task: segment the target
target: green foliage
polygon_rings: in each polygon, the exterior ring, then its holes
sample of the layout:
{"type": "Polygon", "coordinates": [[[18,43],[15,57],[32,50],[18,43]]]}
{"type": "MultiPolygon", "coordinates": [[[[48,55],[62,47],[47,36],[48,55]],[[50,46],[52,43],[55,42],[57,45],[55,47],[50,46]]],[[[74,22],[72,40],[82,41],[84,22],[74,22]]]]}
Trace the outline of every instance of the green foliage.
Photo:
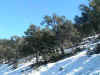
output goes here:
{"type": "Polygon", "coordinates": [[[17,36],[12,36],[14,37],[10,37],[12,38],[8,40],[9,39],[1,39],[0,42],[0,58],[1,60],[0,61],[3,63],[4,62],[8,63],[9,61],[9,63],[14,61],[15,59],[16,61],[19,56],[18,53],[18,47],[20,44],[21,38],[17,36]],[[6,61],[3,61],[4,60],[6,61]]]}
{"type": "Polygon", "coordinates": [[[64,53],[64,48],[66,48],[67,46],[67,48],[72,46],[72,45],[77,43],[78,41],[79,43],[80,34],[74,26],[74,24],[69,20],[67,20],[65,16],[58,16],[55,14],[51,16],[46,16],[44,17],[42,22],[43,28],[37,27],[37,26],[33,24],[32,23],[29,27],[25,32],[25,34],[22,38],[17,36],[12,36],[11,39],[7,40],[1,40],[0,45],[1,49],[0,52],[3,53],[0,57],[3,59],[9,60],[9,61],[13,60],[13,62],[17,62],[16,60],[20,59],[24,57],[31,56],[32,54],[33,58],[36,58],[36,63],[37,63],[41,62],[40,57],[43,59],[41,60],[45,62],[49,62],[53,61],[53,62],[61,59],[65,56],[67,56],[64,53]],[[7,55],[6,57],[4,56],[7,55]]]}
{"type": "Polygon", "coordinates": [[[99,54],[100,52],[100,44],[97,44],[95,51],[96,54],[99,54]]]}
{"type": "MultiPolygon", "coordinates": [[[[36,59],[36,67],[40,66],[42,64],[46,64],[48,62],[54,62],[59,60],[62,59],[67,56],[67,57],[71,56],[76,53],[82,50],[80,48],[76,48],[73,52],[69,54],[65,54],[64,49],[64,48],[68,48],[76,45],[80,42],[82,38],[87,36],[92,35],[96,33],[100,33],[100,1],[98,0],[89,0],[89,4],[88,6],[84,5],[80,5],[80,9],[82,13],[81,12],[81,16],[76,16],[75,19],[75,24],[73,24],[71,20],[69,20],[64,16],[59,16],[55,14],[54,14],[50,16],[46,15],[43,19],[40,27],[35,26],[37,25],[31,24],[29,27],[25,32],[25,35],[23,37],[13,36],[9,39],[1,39],[0,42],[0,62],[4,62],[3,60],[12,62],[16,63],[17,62],[16,60],[32,55],[34,59],[35,57],[36,59]],[[40,58],[41,56],[42,60],[41,62],[40,58]]],[[[97,45],[95,53],[100,53],[100,45],[97,45]]],[[[61,70],[63,70],[62,66],[60,69],[61,70]]],[[[99,40],[100,38],[100,37],[98,38],[99,40]]]]}
{"type": "Polygon", "coordinates": [[[53,16],[45,16],[42,22],[42,26],[43,25],[46,27],[51,28],[51,29],[55,34],[55,35],[57,42],[56,42],[60,48],[62,53],[63,55],[64,53],[64,48],[63,50],[64,46],[65,40],[72,41],[70,42],[75,43],[79,38],[79,34],[74,26],[70,20],[67,20],[65,16],[59,16],[55,14],[51,15],[53,16]],[[74,39],[76,40],[73,40],[74,39]]]}
{"type": "Polygon", "coordinates": [[[99,33],[100,31],[100,1],[98,0],[91,0],[90,2],[89,0],[89,5],[88,6],[84,5],[81,5],[80,8],[82,12],[82,16],[76,16],[75,19],[76,24],[75,24],[78,29],[81,33],[82,36],[88,36],[94,34],[96,33],[94,32],[99,33]]]}
{"type": "Polygon", "coordinates": [[[24,41],[22,48],[21,47],[20,51],[24,56],[31,55],[31,54],[36,57],[37,61],[37,64],[39,60],[39,56],[42,56],[43,58],[49,55],[47,54],[51,52],[52,52],[52,51],[53,50],[57,47],[55,35],[56,34],[52,33],[54,32],[49,29],[44,28],[46,29],[39,29],[41,28],[34,26],[36,25],[30,25],[29,29],[25,32],[24,41]],[[51,49],[52,47],[52,49],[51,51],[51,49]]]}

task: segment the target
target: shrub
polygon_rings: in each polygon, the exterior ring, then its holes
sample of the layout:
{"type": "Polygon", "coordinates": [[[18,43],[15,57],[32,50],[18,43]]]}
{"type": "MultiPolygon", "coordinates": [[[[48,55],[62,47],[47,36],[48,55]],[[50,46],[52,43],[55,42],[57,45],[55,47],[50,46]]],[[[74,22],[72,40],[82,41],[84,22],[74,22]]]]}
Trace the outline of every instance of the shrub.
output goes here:
{"type": "Polygon", "coordinates": [[[99,54],[100,52],[100,44],[97,44],[95,51],[95,54],[99,54]]]}
{"type": "Polygon", "coordinates": [[[87,55],[99,54],[100,52],[100,44],[97,44],[95,48],[91,49],[89,48],[87,52],[87,55]]]}
{"type": "Polygon", "coordinates": [[[89,56],[95,54],[95,51],[90,49],[88,49],[87,54],[89,56]]]}
{"type": "Polygon", "coordinates": [[[75,49],[76,53],[81,51],[82,49],[78,47],[78,48],[75,49]]]}
{"type": "Polygon", "coordinates": [[[99,39],[100,39],[100,35],[96,38],[99,39]]]}

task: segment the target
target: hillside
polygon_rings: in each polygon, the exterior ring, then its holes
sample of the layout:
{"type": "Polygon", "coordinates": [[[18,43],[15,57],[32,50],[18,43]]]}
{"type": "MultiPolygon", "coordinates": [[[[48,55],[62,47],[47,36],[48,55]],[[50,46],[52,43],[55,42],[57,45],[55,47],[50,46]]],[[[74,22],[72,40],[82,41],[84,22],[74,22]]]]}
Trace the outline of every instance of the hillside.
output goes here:
{"type": "MultiPolygon", "coordinates": [[[[90,42],[83,44],[85,45],[81,45],[78,47],[85,47],[85,49],[84,49],[80,52],[79,52],[73,56],[64,59],[54,63],[50,63],[46,65],[42,66],[35,70],[30,69],[29,71],[25,71],[25,69],[29,68],[29,67],[32,63],[31,61],[26,63],[21,64],[17,65],[20,66],[16,69],[15,70],[11,69],[12,67],[12,65],[8,67],[8,65],[7,64],[3,65],[0,66],[0,75],[96,75],[100,73],[100,60],[99,62],[100,58],[100,54],[96,54],[89,56],[87,54],[88,48],[92,48],[92,49],[94,48],[96,44],[100,43],[99,41],[94,43],[93,41],[94,41],[93,39],[92,41],[88,41],[90,42]]],[[[71,51],[73,50],[71,49],[65,49],[66,52],[71,51]],[[67,50],[69,51],[66,51],[67,50]]],[[[88,40],[84,41],[87,42],[87,41],[88,40]]]]}
{"type": "Polygon", "coordinates": [[[89,57],[86,55],[86,51],[84,51],[80,53],[79,54],[66,59],[60,61],[52,64],[48,64],[47,66],[43,66],[38,70],[40,71],[31,71],[33,72],[28,75],[93,75],[97,73],[100,73],[100,60],[99,62],[100,58],[100,54],[96,55],[93,55],[89,57]]]}
{"type": "MultiPolygon", "coordinates": [[[[28,75],[94,75],[100,72],[100,60],[99,62],[100,58],[100,54],[96,54],[89,57],[86,55],[86,50],[76,55],[69,58],[67,58],[63,60],[59,61],[55,63],[52,63],[42,66],[37,70],[33,70],[32,72],[28,73],[28,75]]],[[[3,75],[14,75],[12,74],[17,75],[22,75],[20,71],[26,67],[27,66],[31,64],[32,63],[28,64],[30,63],[27,64],[22,67],[19,67],[19,68],[13,71],[3,73],[5,74],[3,75]]],[[[27,75],[27,71],[26,74],[22,74],[25,75],[27,75]]]]}

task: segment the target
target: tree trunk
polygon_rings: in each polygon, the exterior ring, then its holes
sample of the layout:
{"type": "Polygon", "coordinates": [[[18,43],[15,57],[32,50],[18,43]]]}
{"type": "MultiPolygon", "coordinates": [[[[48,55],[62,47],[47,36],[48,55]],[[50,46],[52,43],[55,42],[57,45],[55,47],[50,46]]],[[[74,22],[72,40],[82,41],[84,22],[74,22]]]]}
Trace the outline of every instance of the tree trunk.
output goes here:
{"type": "Polygon", "coordinates": [[[38,53],[37,51],[36,56],[36,61],[37,65],[39,63],[38,59],[39,61],[38,53]]]}
{"type": "Polygon", "coordinates": [[[64,55],[64,46],[63,48],[64,44],[63,46],[64,42],[64,40],[61,40],[60,45],[60,47],[62,55],[64,55]]]}
{"type": "Polygon", "coordinates": [[[60,47],[61,53],[63,56],[64,54],[64,49],[62,43],[60,47]]]}

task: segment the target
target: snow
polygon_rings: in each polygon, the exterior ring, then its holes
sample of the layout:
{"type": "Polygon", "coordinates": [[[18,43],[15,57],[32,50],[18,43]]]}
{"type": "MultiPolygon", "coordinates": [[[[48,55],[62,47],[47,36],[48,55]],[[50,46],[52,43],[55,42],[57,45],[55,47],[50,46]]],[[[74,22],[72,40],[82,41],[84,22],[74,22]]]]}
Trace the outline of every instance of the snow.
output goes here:
{"type": "Polygon", "coordinates": [[[34,70],[30,73],[27,75],[94,75],[99,73],[100,75],[100,54],[94,55],[93,55],[89,57],[86,55],[86,50],[82,52],[77,55],[73,56],[69,58],[67,58],[63,60],[59,61],[55,63],[49,64],[45,66],[40,67],[38,71],[34,70]]]}
{"type": "MultiPolygon", "coordinates": [[[[89,57],[86,55],[86,50],[76,55],[65,59],[57,62],[56,63],[52,63],[42,66],[37,70],[33,70],[33,71],[27,74],[28,73],[24,74],[19,74],[20,69],[22,69],[30,65],[32,63],[27,63],[23,65],[25,66],[22,66],[14,70],[14,71],[7,72],[6,71],[4,75],[94,75],[100,73],[100,60],[99,62],[100,58],[100,54],[97,54],[96,56],[96,54],[89,57]]],[[[8,65],[3,66],[2,68],[6,66],[8,65]]],[[[1,73],[0,75],[2,75],[1,73]]]]}
{"type": "Polygon", "coordinates": [[[27,63],[22,66],[14,70],[9,72],[5,72],[6,75],[8,75],[12,73],[14,73],[19,70],[24,68],[27,67],[33,63],[27,63]]]}
{"type": "MultiPolygon", "coordinates": [[[[100,54],[97,54],[96,56],[96,54],[89,57],[86,55],[86,50],[82,52],[76,55],[62,60],[55,63],[52,63],[42,66],[36,70],[34,70],[31,72],[27,74],[28,73],[24,74],[23,74],[19,71],[22,69],[30,65],[32,63],[27,63],[23,65],[25,66],[22,66],[12,71],[5,70],[8,71],[8,72],[3,73],[5,74],[0,74],[1,75],[94,75],[98,74],[99,75],[100,73],[100,54]]],[[[8,65],[3,66],[2,68],[6,66],[8,65]]]]}
{"type": "MultiPolygon", "coordinates": [[[[78,47],[82,47],[85,46],[85,50],[81,50],[83,51],[75,55],[68,58],[66,58],[57,62],[53,63],[50,63],[46,65],[44,65],[35,70],[30,70],[32,71],[28,73],[26,72],[22,73],[21,71],[28,67],[32,64],[33,61],[21,64],[20,65],[17,69],[13,70],[11,70],[11,66],[7,68],[8,65],[6,64],[2,66],[0,66],[0,75],[100,75],[100,54],[90,55],[92,56],[87,56],[86,54],[88,50],[88,48],[95,48],[95,45],[99,43],[100,43],[100,42],[93,43],[91,40],[90,42],[83,45],[78,46],[78,47]]],[[[70,49],[65,49],[66,54],[67,52],[70,53],[72,52],[72,48],[68,48],[70,49]]],[[[94,38],[92,37],[94,36],[90,37],[88,38],[94,38]]]]}

